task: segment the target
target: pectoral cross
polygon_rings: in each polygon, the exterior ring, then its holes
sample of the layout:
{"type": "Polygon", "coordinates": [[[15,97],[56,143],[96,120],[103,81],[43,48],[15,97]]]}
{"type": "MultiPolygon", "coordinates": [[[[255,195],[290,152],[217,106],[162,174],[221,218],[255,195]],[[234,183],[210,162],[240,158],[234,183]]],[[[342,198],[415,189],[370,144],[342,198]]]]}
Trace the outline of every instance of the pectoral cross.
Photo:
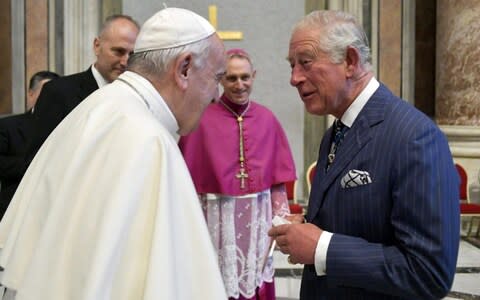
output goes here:
{"type": "Polygon", "coordinates": [[[246,171],[245,170],[242,166],[238,174],[236,174],[236,178],[240,179],[240,188],[243,189],[245,188],[245,179],[248,178],[248,174],[244,172],[246,171]]]}
{"type": "Polygon", "coordinates": [[[249,101],[247,106],[243,112],[239,115],[225,103],[220,99],[220,103],[229,111],[235,116],[238,125],[239,131],[239,161],[240,169],[239,173],[235,175],[236,179],[240,179],[240,188],[243,189],[245,188],[245,179],[249,177],[245,170],[245,155],[244,151],[243,126],[243,115],[247,112],[250,107],[251,102],[249,101]]]}

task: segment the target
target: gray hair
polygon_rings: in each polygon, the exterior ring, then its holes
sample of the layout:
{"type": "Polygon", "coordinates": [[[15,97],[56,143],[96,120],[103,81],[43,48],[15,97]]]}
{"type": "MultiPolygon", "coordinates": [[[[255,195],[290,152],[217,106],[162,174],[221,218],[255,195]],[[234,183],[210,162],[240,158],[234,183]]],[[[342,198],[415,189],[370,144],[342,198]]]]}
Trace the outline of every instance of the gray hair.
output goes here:
{"type": "Polygon", "coordinates": [[[129,57],[127,70],[135,71],[144,74],[159,76],[163,76],[170,64],[172,62],[180,55],[187,52],[191,52],[193,56],[193,60],[192,64],[198,69],[205,67],[208,56],[210,50],[211,40],[209,37],[200,41],[182,46],[172,48],[139,52],[133,54],[129,57]]]}
{"type": "Polygon", "coordinates": [[[309,29],[313,30],[317,29],[319,32],[318,40],[320,49],[324,52],[329,55],[330,59],[333,63],[339,63],[345,59],[348,45],[358,50],[360,57],[360,63],[365,70],[369,71],[372,69],[371,60],[371,53],[366,33],[362,27],[352,15],[342,11],[324,10],[322,11],[314,11],[307,15],[294,26],[293,32],[303,29],[309,29]]]}

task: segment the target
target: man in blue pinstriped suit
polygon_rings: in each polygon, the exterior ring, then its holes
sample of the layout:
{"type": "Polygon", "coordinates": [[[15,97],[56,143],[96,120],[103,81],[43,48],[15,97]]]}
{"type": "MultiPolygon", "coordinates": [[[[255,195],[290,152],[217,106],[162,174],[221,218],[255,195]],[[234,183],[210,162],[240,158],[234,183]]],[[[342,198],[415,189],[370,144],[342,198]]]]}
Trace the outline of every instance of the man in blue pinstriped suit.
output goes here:
{"type": "Polygon", "coordinates": [[[291,84],[296,87],[306,108],[310,113],[320,115],[332,114],[349,128],[338,147],[332,147],[332,127],[327,131],[321,142],[316,174],[313,182],[305,224],[280,225],[270,230],[269,235],[275,238],[282,252],[289,255],[289,262],[305,264],[299,299],[440,299],[448,293],[454,277],[459,243],[459,220],[458,179],[446,138],[431,120],[412,106],[394,95],[374,78],[370,62],[370,52],[364,31],[351,15],[342,12],[316,11],[307,16],[296,25],[291,36],[288,60],[291,65],[291,84]],[[328,161],[329,153],[333,160],[328,161]]]}

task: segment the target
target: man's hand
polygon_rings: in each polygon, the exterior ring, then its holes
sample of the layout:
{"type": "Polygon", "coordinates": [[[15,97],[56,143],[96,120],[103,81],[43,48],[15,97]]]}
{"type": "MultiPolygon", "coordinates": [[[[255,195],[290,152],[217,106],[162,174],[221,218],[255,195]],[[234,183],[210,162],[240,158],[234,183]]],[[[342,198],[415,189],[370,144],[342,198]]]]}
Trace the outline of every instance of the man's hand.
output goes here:
{"type": "Polygon", "coordinates": [[[289,214],[291,215],[287,215],[283,217],[291,223],[294,224],[298,224],[305,223],[305,219],[303,214],[289,214]]]}
{"type": "Polygon", "coordinates": [[[289,260],[291,263],[314,264],[314,256],[318,241],[323,231],[314,225],[309,223],[303,224],[289,224],[276,226],[270,229],[268,233],[269,236],[276,240],[277,245],[282,253],[290,255],[289,260]]]}

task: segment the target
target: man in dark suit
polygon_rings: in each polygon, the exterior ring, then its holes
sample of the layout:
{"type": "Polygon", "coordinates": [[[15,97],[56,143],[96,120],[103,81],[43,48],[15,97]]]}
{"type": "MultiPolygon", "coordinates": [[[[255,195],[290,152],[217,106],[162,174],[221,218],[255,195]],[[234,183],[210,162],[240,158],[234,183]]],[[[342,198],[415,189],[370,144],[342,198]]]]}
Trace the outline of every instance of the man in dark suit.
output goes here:
{"type": "Polygon", "coordinates": [[[32,139],[27,149],[26,155],[27,167],[41,146],[48,136],[55,128],[67,115],[71,111],[84,99],[97,89],[116,79],[119,75],[125,71],[128,59],[133,50],[136,38],[139,30],[139,24],[129,16],[123,15],[114,15],[107,18],[102,27],[98,36],[94,39],[93,48],[97,59],[95,63],[86,71],[63,77],[46,85],[40,94],[34,114],[32,139]]]}
{"type": "Polygon", "coordinates": [[[275,238],[282,252],[289,255],[289,262],[305,264],[299,299],[440,299],[448,293],[454,278],[459,242],[459,220],[458,179],[446,138],[434,123],[411,105],[394,95],[374,78],[370,60],[370,51],[364,31],[350,14],[332,11],[318,11],[310,14],[297,24],[291,36],[288,58],[292,68],[290,83],[296,87],[309,113],[320,115],[331,114],[337,118],[334,129],[330,128],[322,139],[305,224],[280,225],[270,230],[269,235],[275,238]]]}
{"type": "Polygon", "coordinates": [[[24,155],[28,139],[26,127],[32,116],[32,112],[43,84],[52,79],[60,77],[56,73],[48,71],[41,71],[36,73],[30,78],[27,96],[26,106],[27,110],[25,113],[11,116],[0,119],[0,180],[1,184],[0,193],[0,220],[9,204],[23,175],[24,165],[24,155]]]}

